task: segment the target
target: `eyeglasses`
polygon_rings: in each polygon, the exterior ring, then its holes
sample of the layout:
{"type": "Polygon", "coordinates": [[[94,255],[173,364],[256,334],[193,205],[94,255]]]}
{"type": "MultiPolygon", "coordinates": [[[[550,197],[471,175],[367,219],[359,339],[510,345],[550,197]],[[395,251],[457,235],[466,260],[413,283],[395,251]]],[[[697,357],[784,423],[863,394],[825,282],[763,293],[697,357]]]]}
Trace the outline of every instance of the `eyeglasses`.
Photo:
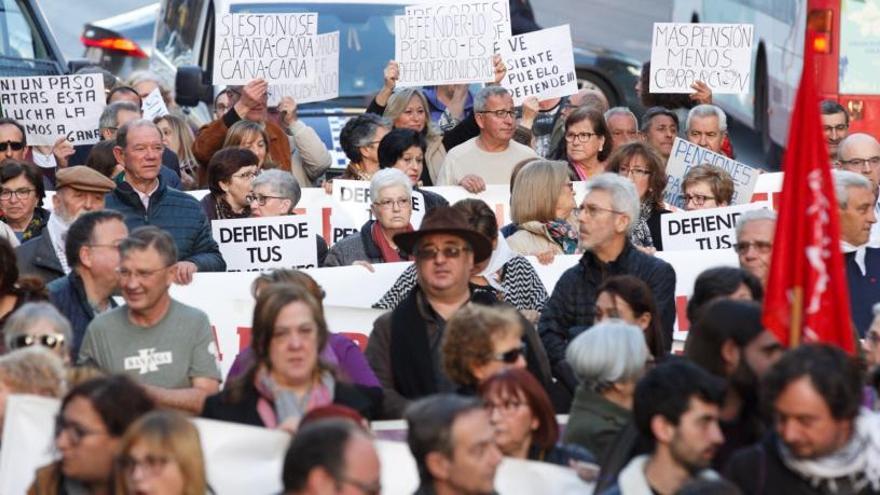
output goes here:
{"type": "Polygon", "coordinates": [[[278,200],[289,199],[284,197],[264,195],[260,194],[251,194],[246,197],[246,202],[251,203],[256,202],[260,206],[265,206],[269,199],[280,199],[278,200]]]}
{"type": "Polygon", "coordinates": [[[234,174],[230,177],[236,178],[240,178],[248,180],[252,180],[255,178],[260,175],[261,171],[258,169],[254,171],[243,172],[245,173],[242,173],[234,174]]]}
{"type": "Polygon", "coordinates": [[[564,136],[565,140],[570,143],[577,142],[583,143],[587,142],[595,136],[599,135],[598,133],[588,132],[583,132],[579,133],[566,133],[564,136]]]}
{"type": "Polygon", "coordinates": [[[130,456],[123,456],[117,461],[121,470],[130,476],[134,473],[136,469],[140,466],[147,475],[152,476],[158,475],[162,470],[171,460],[169,456],[155,455],[150,454],[144,457],[144,459],[140,460],[130,456]]]}
{"type": "Polygon", "coordinates": [[[379,201],[372,203],[376,206],[381,209],[391,209],[395,207],[402,209],[406,207],[411,206],[411,198],[406,198],[402,199],[387,199],[379,201]]]}
{"type": "Polygon", "coordinates": [[[141,280],[147,279],[160,272],[170,267],[168,266],[164,266],[153,270],[134,270],[134,271],[123,268],[118,268],[116,271],[119,277],[124,280],[135,278],[141,280]]]}
{"type": "Polygon", "coordinates": [[[65,339],[64,335],[53,333],[34,335],[27,334],[19,335],[13,338],[10,347],[13,349],[18,349],[26,347],[30,347],[38,344],[53,350],[61,346],[65,343],[65,339]]]}
{"type": "Polygon", "coordinates": [[[85,428],[77,423],[65,420],[62,415],[58,415],[55,420],[54,437],[58,438],[62,432],[67,432],[71,444],[78,445],[83,439],[85,437],[93,435],[107,435],[107,432],[95,431],[85,428]]]}
{"type": "Polygon", "coordinates": [[[486,401],[484,408],[491,416],[494,411],[498,411],[504,415],[509,415],[513,413],[523,405],[523,402],[516,400],[508,400],[497,403],[486,401]]]}
{"type": "Polygon", "coordinates": [[[476,112],[482,114],[490,114],[494,115],[497,119],[514,118],[517,113],[513,110],[505,110],[501,109],[499,110],[489,110],[476,112]]]}
{"type": "Polygon", "coordinates": [[[379,495],[382,491],[382,487],[380,482],[376,482],[370,483],[343,476],[339,478],[339,482],[353,486],[366,495],[379,495]]]}
{"type": "Polygon", "coordinates": [[[765,241],[743,241],[735,244],[735,249],[738,254],[744,254],[748,252],[750,248],[754,248],[758,252],[762,254],[768,253],[772,248],[772,243],[765,241]]]}
{"type": "Polygon", "coordinates": [[[642,177],[651,175],[651,171],[645,169],[635,168],[621,167],[619,170],[619,175],[624,176],[642,176],[642,177]]]}
{"type": "Polygon", "coordinates": [[[711,196],[695,194],[693,195],[686,194],[682,196],[686,205],[692,202],[697,206],[703,206],[707,200],[715,201],[716,200],[714,196],[711,196]]]}
{"type": "Polygon", "coordinates": [[[521,356],[523,356],[525,352],[525,347],[522,343],[521,345],[515,348],[505,352],[501,353],[496,353],[491,355],[491,359],[497,361],[503,362],[509,364],[513,364],[517,362],[521,356]]]}
{"type": "Polygon", "coordinates": [[[700,138],[704,137],[708,139],[715,139],[719,137],[720,133],[718,132],[703,132],[695,130],[692,130],[687,133],[689,137],[695,140],[699,140],[700,138]]]}
{"type": "Polygon", "coordinates": [[[842,133],[846,131],[848,129],[848,125],[846,124],[839,124],[835,126],[824,126],[822,127],[824,132],[829,134],[835,131],[838,133],[842,133]]]}
{"type": "Polygon", "coordinates": [[[470,248],[465,246],[448,246],[441,249],[430,247],[417,250],[414,254],[416,260],[420,261],[435,260],[441,252],[444,258],[453,259],[459,258],[463,252],[470,251],[470,248]]]}
{"type": "Polygon", "coordinates": [[[18,199],[26,199],[32,195],[36,190],[33,188],[21,188],[16,190],[4,189],[0,190],[0,200],[9,200],[14,196],[18,199]]]}
{"type": "Polygon", "coordinates": [[[863,169],[868,166],[871,168],[875,168],[880,167],[880,156],[875,156],[868,158],[856,158],[848,160],[842,160],[838,163],[847,168],[854,169],[863,169]]]}
{"type": "Polygon", "coordinates": [[[579,213],[582,212],[586,213],[589,217],[593,218],[597,218],[600,214],[604,212],[608,212],[616,214],[621,214],[623,212],[609,208],[599,207],[601,206],[591,204],[587,204],[575,210],[579,213]]]}
{"type": "Polygon", "coordinates": [[[15,141],[8,141],[4,142],[0,142],[0,152],[6,152],[10,147],[14,151],[21,151],[24,147],[24,143],[15,141]]]}

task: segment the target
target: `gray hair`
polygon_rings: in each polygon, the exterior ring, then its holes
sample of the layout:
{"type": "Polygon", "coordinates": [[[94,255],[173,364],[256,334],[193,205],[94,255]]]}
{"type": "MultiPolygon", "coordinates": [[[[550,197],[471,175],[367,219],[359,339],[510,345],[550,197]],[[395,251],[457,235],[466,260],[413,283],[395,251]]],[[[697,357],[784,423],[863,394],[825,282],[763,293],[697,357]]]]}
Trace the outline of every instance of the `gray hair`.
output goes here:
{"type": "Polygon", "coordinates": [[[611,384],[629,381],[636,381],[643,373],[649,354],[643,331],[637,326],[618,319],[611,319],[597,324],[577,336],[569,345],[566,351],[566,358],[579,380],[592,389],[598,391],[611,384]]]}
{"type": "Polygon", "coordinates": [[[127,85],[133,87],[142,82],[155,82],[163,93],[169,91],[169,86],[159,74],[148,70],[142,70],[134,72],[130,75],[127,81],[127,85]]]}
{"type": "Polygon", "coordinates": [[[411,197],[412,193],[412,187],[410,179],[401,170],[394,168],[387,168],[377,171],[373,176],[370,185],[370,196],[371,202],[376,202],[382,189],[395,186],[404,187],[407,195],[411,197]]]}
{"type": "Polygon", "coordinates": [[[505,88],[501,86],[486,86],[479,91],[474,97],[473,104],[473,108],[475,112],[487,111],[487,102],[490,97],[497,97],[510,96],[510,92],[505,88]]]}
{"type": "Polygon", "coordinates": [[[142,110],[133,103],[129,101],[117,101],[106,106],[102,112],[99,121],[99,129],[115,128],[118,124],[118,116],[119,112],[124,110],[140,114],[142,110]]]}
{"type": "Polygon", "coordinates": [[[686,124],[686,128],[688,131],[691,127],[692,118],[697,117],[702,118],[713,117],[717,117],[720,131],[727,132],[727,117],[724,111],[717,106],[710,104],[702,104],[692,108],[688,113],[686,124]]]}
{"type": "Polygon", "coordinates": [[[594,191],[605,191],[611,196],[613,209],[629,217],[630,221],[627,230],[627,234],[631,233],[638,221],[640,213],[640,204],[638,194],[632,181],[620,175],[606,172],[598,175],[586,182],[586,193],[587,195],[594,191]]]}
{"type": "Polygon", "coordinates": [[[291,201],[291,211],[295,208],[301,198],[302,193],[300,185],[296,179],[291,173],[278,169],[271,169],[264,171],[252,181],[252,189],[256,189],[259,186],[267,185],[273,195],[282,197],[291,201]]]}
{"type": "Polygon", "coordinates": [[[776,222],[777,218],[776,212],[767,208],[759,208],[761,209],[752,210],[745,212],[741,215],[738,218],[735,229],[737,239],[739,239],[744,228],[747,223],[755,221],[766,220],[776,222]]]}
{"type": "Polygon", "coordinates": [[[340,133],[340,145],[343,151],[350,161],[360,163],[363,158],[359,149],[370,144],[374,139],[376,133],[379,128],[391,129],[392,125],[391,121],[378,115],[371,113],[364,113],[348,120],[343,127],[340,133]]]}
{"type": "Polygon", "coordinates": [[[127,134],[137,128],[148,127],[154,129],[161,138],[162,133],[158,126],[152,120],[140,118],[129,122],[118,128],[116,139],[116,145],[124,149],[127,145],[127,134]]]}
{"type": "Polygon", "coordinates": [[[3,326],[4,340],[7,349],[11,348],[15,337],[24,334],[37,323],[42,320],[48,321],[50,328],[48,329],[64,336],[66,345],[71,344],[72,332],[70,322],[52,304],[45,302],[33,302],[25,304],[13,312],[3,326]]]}
{"type": "Polygon", "coordinates": [[[839,170],[833,170],[832,175],[834,183],[835,193],[839,208],[844,209],[847,207],[849,196],[849,188],[861,188],[873,192],[873,186],[869,179],[862,175],[854,172],[839,170]]]}
{"type": "Polygon", "coordinates": [[[604,119],[607,124],[610,119],[615,116],[621,115],[630,117],[635,123],[637,129],[639,125],[638,119],[634,113],[627,107],[614,107],[604,112],[604,119]]]}

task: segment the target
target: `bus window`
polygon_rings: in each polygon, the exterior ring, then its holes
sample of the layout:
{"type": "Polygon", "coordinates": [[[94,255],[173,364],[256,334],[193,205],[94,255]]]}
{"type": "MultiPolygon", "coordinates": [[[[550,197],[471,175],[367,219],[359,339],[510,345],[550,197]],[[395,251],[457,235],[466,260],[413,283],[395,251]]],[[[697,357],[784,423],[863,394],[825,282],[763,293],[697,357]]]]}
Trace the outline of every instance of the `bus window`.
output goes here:
{"type": "Polygon", "coordinates": [[[876,21],[876,13],[880,12],[880,0],[841,0],[839,76],[839,94],[854,94],[873,95],[880,94],[880,80],[877,76],[880,71],[880,28],[876,21]]]}
{"type": "Polygon", "coordinates": [[[169,0],[166,5],[158,24],[155,45],[155,49],[176,66],[196,63],[193,59],[193,48],[198,29],[199,17],[205,0],[169,0]]]}
{"type": "Polygon", "coordinates": [[[48,57],[48,50],[43,40],[35,29],[34,21],[26,13],[22,8],[18,0],[0,0],[0,56],[22,59],[44,59],[48,57]]]}

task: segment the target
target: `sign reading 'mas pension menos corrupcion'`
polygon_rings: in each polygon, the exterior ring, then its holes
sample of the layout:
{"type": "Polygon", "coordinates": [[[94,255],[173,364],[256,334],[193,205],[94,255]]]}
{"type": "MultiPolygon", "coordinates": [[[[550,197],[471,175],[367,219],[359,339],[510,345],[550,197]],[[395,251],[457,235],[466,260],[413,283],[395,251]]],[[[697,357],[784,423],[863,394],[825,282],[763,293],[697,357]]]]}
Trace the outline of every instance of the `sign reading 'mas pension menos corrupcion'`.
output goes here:
{"type": "Polygon", "coordinates": [[[3,118],[10,118],[18,121],[24,125],[28,145],[53,145],[59,138],[64,137],[75,144],[90,144],[100,141],[99,120],[105,104],[105,97],[103,79],[99,74],[80,74],[74,75],[0,78],[0,106],[3,118]]]}
{"type": "Polygon", "coordinates": [[[402,87],[447,84],[455,84],[489,82],[494,79],[494,67],[492,61],[494,47],[495,29],[489,14],[482,12],[455,14],[449,12],[432,15],[413,15],[395,16],[395,59],[399,65],[400,72],[397,84],[402,87]]]}
{"type": "Polygon", "coordinates": [[[526,98],[534,96],[544,99],[573,95],[578,90],[570,28],[568,24],[515,36],[501,42],[499,52],[508,70],[501,84],[511,92],[515,105],[521,105],[526,98]]]}
{"type": "Polygon", "coordinates": [[[214,50],[213,85],[242,85],[254,79],[264,79],[271,83],[310,83],[315,77],[318,13],[262,14],[237,14],[223,13],[217,15],[214,50]]]}
{"type": "Polygon", "coordinates": [[[754,26],[750,24],[654,23],[651,58],[650,93],[693,93],[691,86],[695,81],[703,81],[717,94],[729,93],[738,94],[748,93],[751,89],[751,52],[754,39],[754,26]]]}

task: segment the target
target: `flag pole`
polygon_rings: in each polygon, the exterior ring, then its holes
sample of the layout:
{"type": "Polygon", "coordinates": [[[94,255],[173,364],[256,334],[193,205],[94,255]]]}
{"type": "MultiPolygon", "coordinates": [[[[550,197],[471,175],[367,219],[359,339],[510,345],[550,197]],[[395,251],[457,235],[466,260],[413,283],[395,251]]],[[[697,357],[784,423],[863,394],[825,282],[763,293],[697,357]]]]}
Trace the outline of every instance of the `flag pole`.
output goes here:
{"type": "Polygon", "coordinates": [[[803,287],[797,286],[792,289],[791,313],[788,348],[792,348],[797,347],[800,343],[802,330],[803,316],[803,287]]]}

